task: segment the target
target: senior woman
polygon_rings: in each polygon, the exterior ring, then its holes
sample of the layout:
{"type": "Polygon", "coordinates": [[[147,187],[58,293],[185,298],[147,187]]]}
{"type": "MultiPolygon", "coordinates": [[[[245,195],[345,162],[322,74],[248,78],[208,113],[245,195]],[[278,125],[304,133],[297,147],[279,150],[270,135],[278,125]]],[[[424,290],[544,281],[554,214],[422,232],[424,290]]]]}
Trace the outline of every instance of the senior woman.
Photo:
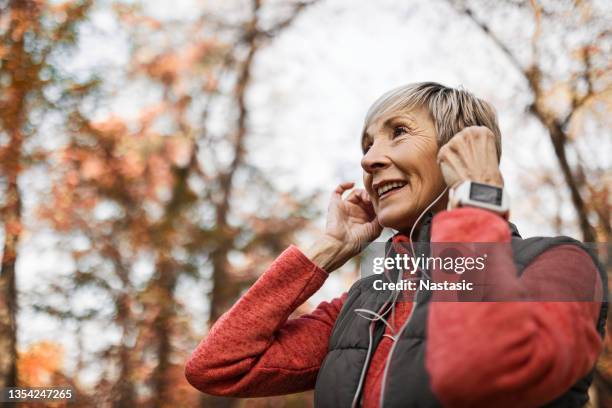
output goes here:
{"type": "Polygon", "coordinates": [[[601,291],[607,285],[600,265],[579,242],[564,237],[523,240],[509,221],[499,164],[501,141],[494,108],[465,90],[446,87],[436,83],[414,83],[390,91],[377,100],[367,113],[362,138],[363,157],[361,161],[365,190],[353,188],[353,183],[341,183],[331,195],[325,231],[307,250],[291,246],[283,252],[239,301],[216,322],[186,364],[186,377],[193,386],[206,393],[224,396],[249,397],[271,396],[315,389],[315,405],[323,407],[492,407],[581,407],[588,399],[587,390],[591,380],[591,372],[602,347],[603,324],[606,312],[601,291]],[[542,289],[542,281],[568,296],[564,302],[436,302],[431,293],[406,303],[392,299],[393,313],[388,315],[389,298],[372,291],[373,276],[359,279],[346,294],[318,305],[313,312],[289,319],[291,313],[321,287],[329,275],[379,236],[384,226],[398,231],[392,240],[393,244],[415,238],[414,242],[474,242],[506,245],[508,255],[494,266],[495,279],[503,281],[506,293],[520,299],[542,289]],[[591,301],[570,297],[588,281],[594,289],[591,301]],[[377,317],[367,320],[359,311],[370,310],[377,317]]]}

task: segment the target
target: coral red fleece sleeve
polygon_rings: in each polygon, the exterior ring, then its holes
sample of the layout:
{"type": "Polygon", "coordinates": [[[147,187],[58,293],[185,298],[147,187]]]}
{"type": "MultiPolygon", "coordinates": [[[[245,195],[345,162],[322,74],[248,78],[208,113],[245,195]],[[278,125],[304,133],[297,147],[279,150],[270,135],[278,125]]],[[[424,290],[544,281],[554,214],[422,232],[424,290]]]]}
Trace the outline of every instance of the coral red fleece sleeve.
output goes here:
{"type": "MultiPolygon", "coordinates": [[[[430,374],[432,389],[444,406],[461,407],[527,407],[538,407],[558,397],[592,369],[602,348],[602,340],[596,330],[600,301],[580,302],[543,302],[437,302],[435,293],[428,320],[429,341],[425,364],[430,374]]],[[[546,251],[535,259],[518,280],[510,251],[510,232],[505,220],[493,213],[473,208],[464,208],[438,214],[434,219],[432,229],[432,242],[497,242],[506,247],[506,261],[496,265],[494,273],[507,281],[507,289],[518,296],[540,290],[542,282],[548,282],[549,288],[571,294],[573,285],[583,285],[584,281],[596,282],[596,299],[600,299],[602,287],[598,272],[589,255],[573,245],[561,245],[546,251]]]]}
{"type": "Polygon", "coordinates": [[[295,246],[291,246],[280,255],[269,268],[233,307],[214,324],[206,338],[198,345],[185,367],[186,378],[192,385],[203,392],[215,395],[246,397],[270,396],[297,392],[313,388],[320,365],[327,352],[328,342],[333,325],[347,294],[328,302],[322,302],[313,312],[289,320],[290,314],[322,286],[328,274],[312,262],[295,246]]]}

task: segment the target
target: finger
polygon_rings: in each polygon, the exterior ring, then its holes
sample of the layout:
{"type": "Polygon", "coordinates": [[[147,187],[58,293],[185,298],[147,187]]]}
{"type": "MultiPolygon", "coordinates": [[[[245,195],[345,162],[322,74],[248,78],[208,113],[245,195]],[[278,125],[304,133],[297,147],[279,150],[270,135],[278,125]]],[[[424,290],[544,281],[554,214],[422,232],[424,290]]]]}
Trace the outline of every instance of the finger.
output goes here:
{"type": "Polygon", "coordinates": [[[371,198],[368,193],[365,189],[360,189],[360,193],[359,195],[361,200],[368,208],[372,208],[373,210],[373,204],[371,198]]]}
{"type": "Polygon", "coordinates": [[[362,208],[365,210],[368,215],[368,216],[372,218],[376,218],[376,213],[373,204],[370,202],[363,202],[362,208]]]}
{"type": "Polygon", "coordinates": [[[367,214],[369,218],[373,219],[376,215],[372,203],[369,201],[364,201],[363,195],[361,191],[360,193],[356,195],[355,199],[351,202],[358,206],[361,209],[367,214]]]}
{"type": "Polygon", "coordinates": [[[449,187],[454,187],[462,180],[467,178],[461,174],[463,173],[460,168],[457,168],[456,164],[451,161],[457,159],[452,159],[450,160],[443,160],[440,164],[440,168],[443,176],[446,183],[449,187]]]}
{"type": "Polygon", "coordinates": [[[459,163],[463,166],[468,166],[471,161],[471,158],[473,154],[474,147],[477,142],[475,142],[474,138],[469,138],[470,133],[466,133],[463,137],[456,140],[454,144],[449,142],[448,146],[449,148],[445,155],[449,161],[454,161],[459,163]]]}
{"type": "Polygon", "coordinates": [[[370,203],[372,202],[370,197],[368,193],[365,189],[361,189],[360,195],[362,199],[365,203],[370,203]]]}
{"type": "Polygon", "coordinates": [[[355,189],[351,191],[346,199],[346,201],[348,201],[352,203],[358,203],[361,199],[361,189],[355,189]]]}
{"type": "Polygon", "coordinates": [[[488,148],[487,153],[488,151],[488,157],[495,160],[495,163],[499,163],[498,159],[496,141],[494,136],[488,138],[488,148]]]}
{"type": "Polygon", "coordinates": [[[349,201],[360,206],[369,213],[373,210],[372,202],[366,190],[362,189],[355,189],[347,199],[349,201]]]}
{"type": "Polygon", "coordinates": [[[361,194],[361,198],[364,205],[364,209],[368,214],[369,216],[373,217],[377,216],[376,215],[372,200],[370,196],[366,190],[362,190],[361,194]]]}
{"type": "Polygon", "coordinates": [[[332,194],[332,195],[336,196],[340,196],[347,190],[353,187],[355,183],[353,182],[346,182],[339,184],[332,194]]]}

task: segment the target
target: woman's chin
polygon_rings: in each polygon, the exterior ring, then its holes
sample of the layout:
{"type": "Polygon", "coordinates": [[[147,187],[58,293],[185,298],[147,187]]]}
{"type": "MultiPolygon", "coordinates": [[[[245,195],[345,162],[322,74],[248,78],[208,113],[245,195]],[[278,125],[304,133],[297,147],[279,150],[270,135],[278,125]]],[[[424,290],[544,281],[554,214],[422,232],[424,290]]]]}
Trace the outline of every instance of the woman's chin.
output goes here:
{"type": "Polygon", "coordinates": [[[386,228],[390,228],[398,231],[402,231],[409,230],[412,224],[413,218],[411,212],[407,211],[400,212],[390,211],[382,211],[377,215],[379,222],[382,226],[386,228]]]}

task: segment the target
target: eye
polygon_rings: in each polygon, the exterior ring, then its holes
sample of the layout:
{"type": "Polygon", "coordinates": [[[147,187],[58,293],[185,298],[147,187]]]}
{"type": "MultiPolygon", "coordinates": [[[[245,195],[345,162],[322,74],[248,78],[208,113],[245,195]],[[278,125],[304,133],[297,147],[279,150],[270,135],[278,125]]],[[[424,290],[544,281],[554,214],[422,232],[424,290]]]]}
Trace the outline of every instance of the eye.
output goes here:
{"type": "Polygon", "coordinates": [[[396,126],[393,130],[393,138],[398,137],[409,132],[409,129],[405,126],[396,126]]]}
{"type": "Polygon", "coordinates": [[[363,154],[367,153],[371,147],[372,145],[372,143],[367,143],[369,144],[364,144],[363,149],[363,154]]]}

